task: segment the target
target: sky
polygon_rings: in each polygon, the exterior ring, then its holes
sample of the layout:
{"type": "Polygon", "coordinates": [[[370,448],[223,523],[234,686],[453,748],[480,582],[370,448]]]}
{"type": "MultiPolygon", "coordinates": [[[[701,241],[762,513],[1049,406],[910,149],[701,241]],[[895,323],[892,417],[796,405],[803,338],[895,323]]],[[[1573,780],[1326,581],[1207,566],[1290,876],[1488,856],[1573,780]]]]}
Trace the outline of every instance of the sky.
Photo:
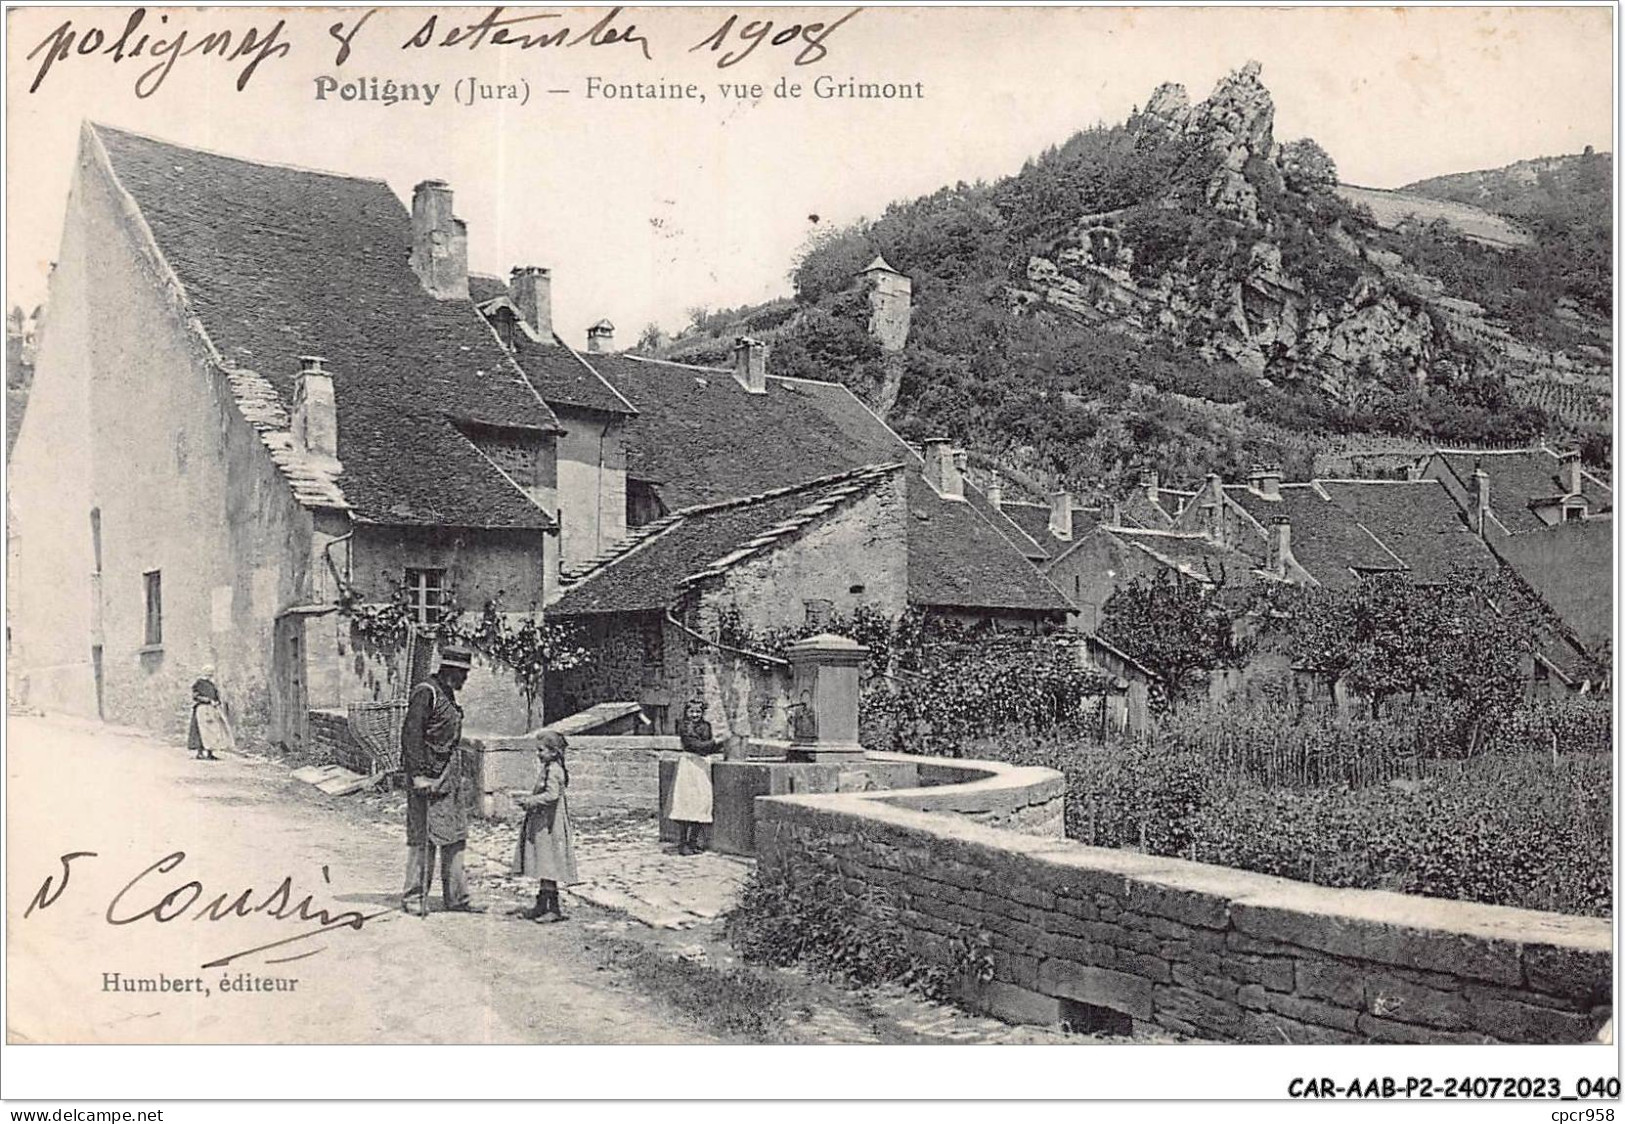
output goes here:
{"type": "MultiPolygon", "coordinates": [[[[197,45],[210,32],[267,32],[280,18],[286,53],[266,58],[237,90],[245,63],[198,53],[179,57],[155,90],[137,96],[137,79],[154,61],[107,56],[130,14],[127,9],[12,9],[7,22],[7,303],[29,307],[45,298],[82,121],[93,120],[232,155],[386,180],[404,201],[422,178],[447,180],[469,229],[471,267],[500,275],[519,264],[552,269],[555,325],[566,340],[584,346],[587,325],[607,316],[625,347],[650,323],[680,330],[690,309],[735,306],[789,293],[788,271],[812,231],[879,214],[890,201],[1018,171],[1024,160],[1091,124],[1120,122],[1162,82],[1180,82],[1200,101],[1225,73],[1255,58],[1276,104],[1276,140],[1312,136],[1335,157],[1344,181],[1378,188],[1540,156],[1613,148],[1612,10],[1593,8],[863,8],[812,47],[805,24],[834,22],[853,10],[846,5],[810,9],[626,8],[610,21],[627,42],[520,50],[511,45],[405,46],[432,16],[437,45],[449,28],[481,19],[490,8],[409,7],[376,11],[356,32],[341,66],[330,24],[349,31],[368,9],[150,9],[141,31],[197,45]],[[323,75],[341,84],[371,79],[441,85],[434,105],[316,98],[323,75]],[[591,81],[694,84],[707,100],[627,100],[585,96],[591,81]],[[817,99],[810,87],[817,79],[921,85],[918,100],[817,99]],[[458,104],[451,89],[459,79],[491,87],[529,85],[529,100],[458,104]],[[724,69],[717,67],[751,20],[774,22],[755,50],[724,69]],[[56,29],[72,33],[68,52],[39,77],[56,29]],[[719,84],[763,84],[763,97],[725,95],[719,84]],[[773,97],[779,79],[802,85],[801,99],[773,97]],[[706,45],[721,28],[727,47],[706,45]]],[[[610,11],[535,7],[505,14],[551,15],[523,25],[584,32],[610,11]]]]}

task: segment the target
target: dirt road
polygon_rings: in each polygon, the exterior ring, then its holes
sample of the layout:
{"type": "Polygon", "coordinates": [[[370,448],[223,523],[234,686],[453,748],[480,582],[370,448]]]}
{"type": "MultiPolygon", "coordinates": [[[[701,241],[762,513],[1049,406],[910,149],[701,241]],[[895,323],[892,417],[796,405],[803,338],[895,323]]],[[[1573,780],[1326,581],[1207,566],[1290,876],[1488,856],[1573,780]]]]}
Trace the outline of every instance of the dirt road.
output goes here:
{"type": "Polygon", "coordinates": [[[503,912],[515,900],[480,882],[478,862],[471,863],[475,897],[494,906],[489,914],[409,916],[396,909],[404,861],[403,829],[357,822],[274,766],[245,758],[198,763],[185,750],[140,733],[54,719],[12,717],[7,729],[9,1028],[10,1041],[105,1043],[631,1043],[708,1041],[706,1034],[631,989],[589,949],[583,926],[527,924],[503,912]],[[336,922],[324,928],[318,910],[336,922]]]}

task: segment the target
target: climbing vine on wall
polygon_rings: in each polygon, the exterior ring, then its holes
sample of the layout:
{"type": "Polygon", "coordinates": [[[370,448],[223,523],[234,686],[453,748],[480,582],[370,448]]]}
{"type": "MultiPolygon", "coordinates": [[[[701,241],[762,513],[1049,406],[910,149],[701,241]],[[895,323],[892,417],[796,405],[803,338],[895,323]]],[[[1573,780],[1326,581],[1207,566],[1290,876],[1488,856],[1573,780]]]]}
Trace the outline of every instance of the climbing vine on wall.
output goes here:
{"type": "Polygon", "coordinates": [[[729,647],[780,658],[794,641],[825,632],[850,637],[867,647],[860,700],[860,736],[869,748],[955,756],[966,742],[1012,731],[1043,732],[1076,728],[1096,718],[1098,702],[1109,690],[1107,676],[1080,665],[1076,639],[1068,635],[1001,632],[984,623],[971,624],[913,609],[894,619],[871,605],[802,626],[755,631],[747,628],[737,607],[725,607],[719,615],[717,641],[729,647]]]}
{"type": "Polygon", "coordinates": [[[533,709],[548,670],[563,670],[584,664],[590,656],[576,626],[548,620],[534,605],[527,614],[504,613],[498,597],[489,600],[471,622],[449,586],[442,590],[437,623],[419,626],[408,589],[400,581],[389,579],[390,596],[379,602],[363,602],[353,589],[345,589],[337,605],[358,638],[384,653],[393,654],[402,651],[415,631],[430,632],[441,642],[459,643],[512,670],[529,708],[533,709]]]}

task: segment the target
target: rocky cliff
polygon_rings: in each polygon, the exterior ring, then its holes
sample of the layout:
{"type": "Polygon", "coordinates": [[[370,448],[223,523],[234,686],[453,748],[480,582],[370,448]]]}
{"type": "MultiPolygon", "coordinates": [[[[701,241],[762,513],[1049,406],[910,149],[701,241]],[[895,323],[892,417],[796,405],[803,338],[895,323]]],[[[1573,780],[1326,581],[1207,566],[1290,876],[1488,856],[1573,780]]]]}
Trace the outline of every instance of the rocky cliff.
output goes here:
{"type": "Polygon", "coordinates": [[[1374,385],[1416,385],[1494,375],[1526,390],[1554,382],[1582,389],[1575,407],[1591,422],[1608,409],[1593,399],[1609,395],[1610,377],[1599,324],[1561,346],[1533,344],[1384,241],[1396,236],[1372,215],[1335,194],[1336,166],[1311,140],[1279,144],[1273,134],[1274,104],[1254,62],[1222,79],[1208,100],[1192,105],[1182,85],[1161,85],[1129,125],[1138,152],[1173,148],[1177,173],[1155,196],[1112,211],[1083,216],[1025,263],[1008,296],[1013,309],[1032,315],[1058,314],[1117,329],[1143,341],[1156,338],[1195,348],[1205,359],[1229,359],[1263,379],[1316,387],[1341,402],[1358,402],[1374,385]],[[1184,240],[1148,267],[1144,255],[1156,242],[1184,240]]]}

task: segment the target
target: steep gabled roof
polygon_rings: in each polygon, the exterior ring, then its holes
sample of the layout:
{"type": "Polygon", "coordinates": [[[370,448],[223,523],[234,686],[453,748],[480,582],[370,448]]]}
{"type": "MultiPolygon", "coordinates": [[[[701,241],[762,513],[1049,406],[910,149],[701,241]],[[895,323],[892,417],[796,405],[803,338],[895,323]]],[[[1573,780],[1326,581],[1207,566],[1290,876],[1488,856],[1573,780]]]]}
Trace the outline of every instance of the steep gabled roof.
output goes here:
{"type": "Polygon", "coordinates": [[[560,598],[548,610],[551,615],[567,617],[596,614],[666,610],[684,587],[722,573],[736,564],[792,540],[824,516],[863,495],[901,469],[898,464],[870,466],[799,485],[750,496],[686,508],[634,532],[627,542],[578,574],[560,598]]]}
{"type": "Polygon", "coordinates": [[[909,476],[909,600],[915,604],[1060,613],[1068,607],[1063,595],[1036,571],[1028,556],[1043,557],[1042,548],[1015,545],[1027,536],[990,507],[982,494],[967,485],[964,502],[942,498],[922,479],[924,461],[842,384],[767,376],[765,394],[748,393],[727,369],[698,367],[623,355],[594,354],[587,359],[638,411],[625,428],[629,477],[656,484],[669,510],[795,485],[869,464],[901,462],[909,476]]]}
{"type": "Polygon", "coordinates": [[[1343,508],[1338,506],[1314,483],[1280,484],[1280,500],[1268,500],[1245,485],[1224,485],[1225,495],[1263,528],[1266,535],[1276,516],[1286,516],[1291,522],[1291,553],[1301,566],[1321,584],[1330,587],[1348,586],[1358,580],[1358,572],[1402,571],[1406,564],[1386,547],[1343,508]]]}
{"type": "Polygon", "coordinates": [[[1129,549],[1137,550],[1180,574],[1208,584],[1233,587],[1255,581],[1257,564],[1249,555],[1219,545],[1200,533],[1115,526],[1100,528],[1100,533],[1110,535],[1129,549]]]}
{"type": "Polygon", "coordinates": [[[1592,656],[1599,656],[1613,640],[1613,521],[1611,517],[1566,522],[1538,534],[1508,536],[1493,543],[1495,552],[1540,596],[1592,656]]]}
{"type": "Polygon", "coordinates": [[[552,521],[458,432],[457,421],[556,433],[558,423],[468,300],[438,300],[425,292],[410,266],[410,213],[383,181],[263,164],[191,149],[94,124],[86,129],[180,287],[187,311],[233,378],[258,379],[276,399],[262,404],[267,419],[291,407],[300,355],[320,355],[334,378],[339,428],[340,487],[355,519],[378,523],[520,528],[548,528],[552,521]]]}
{"type": "Polygon", "coordinates": [[[521,367],[544,400],[554,407],[575,407],[616,415],[632,415],[638,411],[577,353],[555,337],[544,340],[533,339],[521,328],[514,333],[514,354],[521,367]]]}
{"type": "MultiPolygon", "coordinates": [[[[1492,551],[1467,526],[1458,507],[1443,484],[1433,480],[1402,481],[1388,480],[1318,480],[1320,490],[1407,565],[1413,581],[1428,583],[1444,582],[1454,575],[1485,577],[1498,569],[1492,551]]],[[[1298,539],[1297,527],[1293,529],[1294,550],[1298,539]]]]}
{"type": "MultiPolygon", "coordinates": [[[[1441,450],[1436,454],[1465,490],[1469,488],[1474,471],[1481,467],[1488,478],[1490,505],[1496,519],[1512,534],[1543,530],[1548,526],[1529,508],[1533,501],[1555,501],[1567,494],[1560,473],[1561,459],[1552,449],[1541,447],[1532,449],[1475,451],[1469,450],[1441,450]]],[[[1612,512],[1612,488],[1582,470],[1580,494],[1586,499],[1591,514],[1612,512]]]]}
{"type": "Polygon", "coordinates": [[[1050,532],[1050,505],[1023,501],[1006,500],[1001,503],[999,511],[1045,550],[1046,560],[1055,558],[1100,524],[1103,513],[1098,509],[1074,507],[1072,511],[1072,535],[1070,539],[1060,539],[1050,532]]]}

